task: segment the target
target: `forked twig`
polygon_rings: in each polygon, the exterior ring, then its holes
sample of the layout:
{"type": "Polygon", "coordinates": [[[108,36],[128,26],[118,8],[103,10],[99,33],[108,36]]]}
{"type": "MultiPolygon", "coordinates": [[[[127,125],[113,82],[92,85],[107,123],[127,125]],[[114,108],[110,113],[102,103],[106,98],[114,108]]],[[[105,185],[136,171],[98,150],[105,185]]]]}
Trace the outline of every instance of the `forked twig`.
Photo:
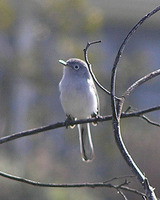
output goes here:
{"type": "MultiPolygon", "coordinates": [[[[110,93],[105,87],[101,85],[95,76],[95,74],[93,72],[91,64],[88,59],[88,54],[87,53],[90,46],[101,42],[101,40],[96,40],[98,41],[87,42],[87,44],[84,50],[83,49],[84,53],[84,56],[86,64],[87,63],[89,71],[94,81],[97,85],[97,86],[103,90],[103,91],[109,95],[110,95],[110,93]]],[[[116,96],[115,98],[117,98],[116,96]]]]}

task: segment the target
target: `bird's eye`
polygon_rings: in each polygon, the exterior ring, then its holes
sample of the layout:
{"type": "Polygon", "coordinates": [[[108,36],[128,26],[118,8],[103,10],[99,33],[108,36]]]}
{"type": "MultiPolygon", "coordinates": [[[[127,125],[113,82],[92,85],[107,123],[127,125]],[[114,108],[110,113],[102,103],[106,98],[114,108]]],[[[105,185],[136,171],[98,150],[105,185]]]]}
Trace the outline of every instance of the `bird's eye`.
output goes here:
{"type": "Polygon", "coordinates": [[[77,66],[76,64],[74,67],[75,70],[78,70],[79,68],[78,64],[77,66]]]}

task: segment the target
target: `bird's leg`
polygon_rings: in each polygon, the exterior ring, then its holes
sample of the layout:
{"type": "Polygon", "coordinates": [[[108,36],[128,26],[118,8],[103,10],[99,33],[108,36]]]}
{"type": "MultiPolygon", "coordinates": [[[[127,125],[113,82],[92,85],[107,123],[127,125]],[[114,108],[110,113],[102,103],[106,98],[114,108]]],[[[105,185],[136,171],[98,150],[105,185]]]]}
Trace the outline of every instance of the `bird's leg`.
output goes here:
{"type": "MultiPolygon", "coordinates": [[[[103,119],[103,117],[97,113],[94,112],[91,116],[91,117],[96,119],[101,120],[103,119]]],[[[95,126],[99,123],[97,122],[96,122],[91,123],[95,126]]]]}
{"type": "Polygon", "coordinates": [[[75,121],[75,118],[70,115],[66,115],[66,117],[65,124],[67,129],[69,125],[70,128],[74,128],[75,126],[76,125],[71,125],[72,122],[75,121]]]}

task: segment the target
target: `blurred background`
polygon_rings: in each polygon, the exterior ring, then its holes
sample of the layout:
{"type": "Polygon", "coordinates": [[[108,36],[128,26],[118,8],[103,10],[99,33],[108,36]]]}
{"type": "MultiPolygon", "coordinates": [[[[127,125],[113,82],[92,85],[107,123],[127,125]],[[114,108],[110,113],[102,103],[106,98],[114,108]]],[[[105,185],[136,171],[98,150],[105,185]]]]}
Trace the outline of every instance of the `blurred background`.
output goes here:
{"type": "MultiPolygon", "coordinates": [[[[159,0],[123,0],[119,1],[113,0],[9,0],[0,0],[0,7],[0,117],[1,137],[17,132],[50,124],[65,120],[65,115],[60,104],[58,84],[62,76],[62,67],[58,62],[59,58],[65,60],[71,57],[77,57],[83,59],[83,50],[86,45],[87,41],[102,40],[101,44],[94,45],[89,50],[88,55],[94,71],[98,79],[106,88],[110,90],[110,79],[111,71],[116,54],[123,40],[132,27],[146,14],[159,4],[159,0]]],[[[1,145],[0,156],[1,163],[0,170],[19,176],[43,182],[65,183],[88,182],[97,182],[104,181],[117,176],[132,174],[119,152],[115,143],[111,121],[101,123],[96,127],[91,127],[93,136],[96,158],[92,163],[87,164],[81,161],[77,129],[68,129],[62,128],[12,141],[1,145]]],[[[121,95],[134,81],[160,67],[160,13],[158,13],[144,23],[130,41],[126,48],[118,68],[117,87],[117,95],[121,95]]],[[[150,125],[139,118],[128,118],[121,121],[123,138],[131,154],[138,165],[150,180],[151,185],[156,188],[156,193],[160,198],[160,148],[159,144],[160,138],[160,129],[150,125]]],[[[76,189],[40,188],[16,182],[0,177],[0,185],[1,189],[0,198],[4,200],[36,199],[43,200],[68,200],[123,199],[115,190],[104,188],[91,189],[87,188],[76,189]]],[[[154,106],[159,105],[160,99],[159,76],[140,87],[132,93],[125,103],[124,111],[130,104],[134,110],[143,109],[154,106]]],[[[110,97],[98,89],[101,105],[101,115],[107,115],[111,113],[110,104],[110,97]]],[[[160,122],[160,115],[158,111],[147,115],[150,119],[160,122]]],[[[142,190],[141,186],[136,179],[132,179],[130,186],[142,190]]],[[[126,193],[127,199],[139,199],[135,194],[126,193]]],[[[116,182],[117,184],[124,181],[116,182]]]]}

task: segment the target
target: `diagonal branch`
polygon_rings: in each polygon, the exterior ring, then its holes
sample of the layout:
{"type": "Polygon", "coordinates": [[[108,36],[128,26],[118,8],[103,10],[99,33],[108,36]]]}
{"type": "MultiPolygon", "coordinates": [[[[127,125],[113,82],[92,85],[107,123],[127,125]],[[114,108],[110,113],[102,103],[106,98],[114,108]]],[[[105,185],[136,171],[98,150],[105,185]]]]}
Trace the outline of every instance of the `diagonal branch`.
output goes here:
{"type": "Polygon", "coordinates": [[[155,126],[160,127],[160,123],[155,122],[151,120],[147,117],[143,115],[139,117],[141,117],[141,118],[150,124],[155,126]]]}
{"type": "MultiPolygon", "coordinates": [[[[101,89],[106,93],[109,95],[110,95],[110,92],[104,87],[100,84],[95,75],[93,72],[91,64],[88,59],[88,54],[87,53],[90,46],[101,42],[100,40],[97,41],[87,42],[86,48],[82,51],[84,51],[84,56],[86,64],[87,63],[89,71],[94,81],[100,89],[101,89]]],[[[117,97],[114,98],[119,99],[117,97]]]]}
{"type": "Polygon", "coordinates": [[[122,96],[122,97],[126,98],[125,97],[130,95],[131,92],[141,85],[150,80],[153,78],[154,78],[159,75],[160,75],[160,69],[159,69],[157,70],[156,70],[152,72],[138,80],[134,83],[126,90],[122,96]]]}

